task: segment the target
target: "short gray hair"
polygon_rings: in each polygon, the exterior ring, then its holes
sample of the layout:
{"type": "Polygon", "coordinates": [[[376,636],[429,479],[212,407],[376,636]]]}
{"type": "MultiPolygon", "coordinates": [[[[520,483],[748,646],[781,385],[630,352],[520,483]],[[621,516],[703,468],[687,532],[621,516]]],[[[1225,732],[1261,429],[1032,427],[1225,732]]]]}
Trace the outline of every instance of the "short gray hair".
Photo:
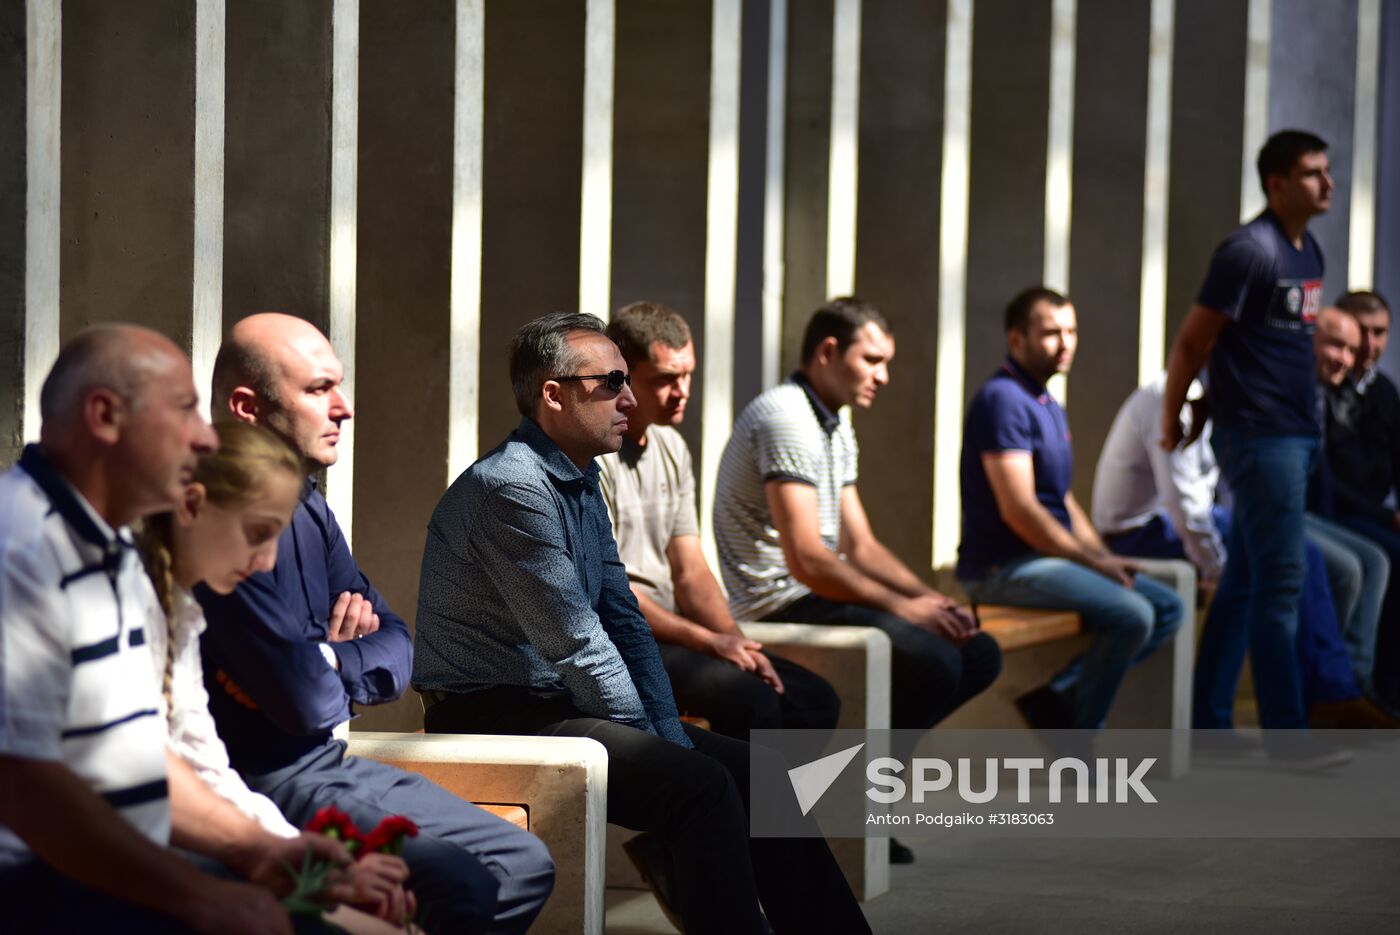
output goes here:
{"type": "Polygon", "coordinates": [[[538,318],[524,325],[515,333],[510,346],[509,373],[517,407],[523,416],[534,417],[543,384],[552,377],[572,375],[582,361],[567,341],[569,335],[578,331],[605,335],[605,326],[599,317],[585,313],[555,313],[538,318]]]}
{"type": "Polygon", "coordinates": [[[138,326],[123,324],[101,324],[88,327],[64,345],[41,387],[39,404],[42,422],[52,427],[65,426],[78,416],[85,400],[95,389],[104,388],[115,393],[130,405],[139,406],[143,387],[166,353],[166,349],[157,345],[141,346],[135,338],[149,331],[138,326]]]}

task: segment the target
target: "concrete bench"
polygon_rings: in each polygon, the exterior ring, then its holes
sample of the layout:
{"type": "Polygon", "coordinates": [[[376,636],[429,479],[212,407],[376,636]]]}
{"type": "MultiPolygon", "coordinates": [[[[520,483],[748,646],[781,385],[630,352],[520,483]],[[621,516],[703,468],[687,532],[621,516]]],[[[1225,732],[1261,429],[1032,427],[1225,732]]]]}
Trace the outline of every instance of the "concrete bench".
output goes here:
{"type": "Polygon", "coordinates": [[[348,740],[350,754],[384,762],[420,774],[449,791],[526,828],[545,842],[556,864],[556,880],[553,892],[532,929],[532,933],[601,935],[604,927],[604,865],[607,777],[607,753],[602,745],[588,738],[369,732],[350,732],[348,740]]]}
{"type": "MultiPolygon", "coordinates": [[[[740,624],[745,635],[764,644],[765,648],[813,671],[831,683],[843,703],[838,728],[888,729],[890,725],[890,638],[875,628],[784,623],[744,623],[740,624]]],[[[857,898],[864,901],[889,891],[888,843],[884,838],[864,839],[831,839],[830,846],[857,898]]],[[[610,824],[608,835],[608,886],[644,890],[645,884],[623,851],[621,844],[634,835],[631,831],[610,824]]]]}
{"type": "MultiPolygon", "coordinates": [[[[1194,626],[1197,585],[1195,568],[1183,560],[1135,559],[1146,574],[1172,587],[1184,604],[1183,622],[1174,639],[1128,673],[1107,720],[1107,728],[1169,728],[1173,730],[1168,770],[1173,777],[1189,771],[1191,685],[1195,638],[1194,626]]],[[[955,729],[1022,728],[1026,727],[1011,701],[1045,682],[1046,678],[1088,645],[1089,636],[1084,634],[1077,615],[1072,612],[977,605],[983,625],[1005,651],[1003,673],[989,689],[950,716],[941,726],[955,729]]]]}

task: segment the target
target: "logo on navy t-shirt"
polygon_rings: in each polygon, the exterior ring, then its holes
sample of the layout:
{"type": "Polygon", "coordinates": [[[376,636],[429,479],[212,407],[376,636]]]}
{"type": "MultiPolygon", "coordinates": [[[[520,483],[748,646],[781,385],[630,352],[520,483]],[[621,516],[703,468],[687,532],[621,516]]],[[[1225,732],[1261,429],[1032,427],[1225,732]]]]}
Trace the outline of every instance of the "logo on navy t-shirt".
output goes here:
{"type": "Polygon", "coordinates": [[[1265,319],[1267,325],[1277,329],[1310,333],[1314,332],[1316,319],[1321,308],[1323,283],[1321,279],[1280,279],[1276,283],[1265,319]]]}

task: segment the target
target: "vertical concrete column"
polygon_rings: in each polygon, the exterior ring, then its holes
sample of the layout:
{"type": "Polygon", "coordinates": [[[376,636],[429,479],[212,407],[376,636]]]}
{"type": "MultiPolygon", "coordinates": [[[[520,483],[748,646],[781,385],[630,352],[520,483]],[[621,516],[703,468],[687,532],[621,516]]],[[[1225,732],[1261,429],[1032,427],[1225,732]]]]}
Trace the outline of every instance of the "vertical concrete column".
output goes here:
{"type": "Polygon", "coordinates": [[[7,466],[17,459],[22,446],[25,387],[24,351],[25,307],[25,244],[27,177],[26,166],[27,133],[26,106],[28,84],[27,67],[26,5],[22,3],[0,4],[0,466],[7,466]]]}
{"type": "MultiPolygon", "coordinates": [[[[612,310],[635,300],[656,300],[677,309],[689,323],[702,364],[707,350],[704,324],[708,162],[709,158],[711,0],[690,0],[662,5],[643,0],[618,0],[616,22],[613,200],[612,310]]],[[[702,461],[701,428],[706,401],[697,375],[694,395],[680,429],[698,466],[702,461]]]]}
{"type": "MultiPolygon", "coordinates": [[[[1378,93],[1378,111],[1382,116],[1377,136],[1377,170],[1375,286],[1394,306],[1400,303],[1400,9],[1392,2],[1384,5],[1382,19],[1381,72],[1378,93]]],[[[1392,378],[1400,378],[1400,340],[1391,340],[1381,365],[1392,378]]]]}
{"type": "MultiPolygon", "coordinates": [[[[878,535],[913,569],[928,568],[931,548],[934,401],[937,340],[939,222],[946,4],[907,0],[864,3],[861,27],[855,292],[881,309],[896,334],[897,349],[889,386],[882,390],[872,409],[856,413],[856,427],[862,450],[861,479],[864,501],[878,535]]],[[[810,310],[791,309],[802,326],[810,310]]],[[[801,188],[791,196],[806,198],[801,188]]]]}
{"type": "MultiPolygon", "coordinates": [[[[734,318],[732,409],[736,414],[763,389],[767,348],[764,327],[764,268],[767,231],[765,225],[767,167],[769,155],[769,65],[772,1],[743,3],[741,64],[740,157],[738,200],[738,229],[734,318]]],[[[776,233],[782,235],[779,222],[776,233]]]]}
{"type": "Polygon", "coordinates": [[[1078,313],[1079,335],[1078,364],[1070,378],[1070,414],[1076,456],[1074,492],[1082,504],[1090,502],[1094,468],[1103,441],[1120,404],[1138,384],[1139,313],[1141,290],[1150,0],[1081,0],[1078,11],[1070,289],[1078,313]]]}
{"type": "Polygon", "coordinates": [[[971,131],[970,218],[968,235],[965,398],[971,398],[1005,357],[1003,310],[1014,294],[1041,281],[1044,266],[1046,168],[1050,98],[1051,0],[979,0],[973,42],[973,98],[971,131]]]}
{"type": "Polygon", "coordinates": [[[118,5],[95,0],[67,0],[62,9],[61,323],[60,334],[65,340],[88,324],[107,321],[134,321],[160,330],[188,349],[190,340],[193,255],[195,4],[190,0],[164,0],[118,5]]]}
{"type": "Polygon", "coordinates": [[[510,394],[507,351],[511,336],[521,324],[548,312],[576,309],[578,293],[584,65],[585,4],[571,0],[490,0],[485,13],[485,116],[483,176],[483,260],[482,267],[480,451],[488,451],[498,445],[520,419],[510,394]]]}
{"type": "Polygon", "coordinates": [[[1247,4],[1220,4],[1210,0],[1177,0],[1172,97],[1166,293],[1166,333],[1169,346],[1195,299],[1214,248],[1238,223],[1242,179],[1237,169],[1242,161],[1247,25],[1247,4]]]}
{"type": "MultiPolygon", "coordinates": [[[[354,495],[357,559],[397,612],[412,622],[416,605],[424,528],[447,482],[447,402],[452,222],[455,0],[430,0],[408,6],[388,0],[360,0],[360,31],[357,294],[356,307],[358,466],[354,495]]],[[[393,705],[366,709],[355,728],[412,730],[421,726],[421,709],[412,693],[393,705]]]]}
{"type": "Polygon", "coordinates": [[[1326,260],[1324,298],[1329,302],[1347,288],[1357,55],[1357,0],[1341,0],[1323,5],[1297,0],[1273,0],[1269,86],[1269,132],[1295,127],[1316,133],[1328,142],[1331,172],[1335,185],[1329,212],[1311,221],[1310,230],[1322,246],[1326,260]]]}
{"type": "Polygon", "coordinates": [[[332,3],[328,0],[289,4],[277,0],[243,0],[226,5],[225,196],[223,303],[225,327],[254,312],[274,310],[300,315],[325,330],[329,327],[330,172],[332,33],[332,3]]]}
{"type": "Polygon", "coordinates": [[[782,345],[779,379],[796,368],[802,332],[810,313],[826,300],[827,227],[834,12],[834,0],[814,0],[787,4],[787,93],[785,118],[786,196],[784,215],[784,257],[782,345]]]}

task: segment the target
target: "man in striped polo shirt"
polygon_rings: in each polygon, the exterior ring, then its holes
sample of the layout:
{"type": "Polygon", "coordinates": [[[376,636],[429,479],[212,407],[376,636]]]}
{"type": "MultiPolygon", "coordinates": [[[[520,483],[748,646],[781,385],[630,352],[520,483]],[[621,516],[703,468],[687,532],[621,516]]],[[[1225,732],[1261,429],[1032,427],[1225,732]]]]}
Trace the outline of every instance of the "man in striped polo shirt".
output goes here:
{"type": "MultiPolygon", "coordinates": [[[[126,524],[172,506],[200,456],[218,442],[200,414],[188,359],[169,339],[141,327],[109,325],[88,329],[64,347],[41,389],[41,443],[27,446],[19,463],[0,477],[0,898],[6,930],[109,931],[292,932],[291,923],[269,890],[205,874],[166,846],[172,842],[220,862],[226,870],[269,887],[285,882],[282,867],[300,863],[308,843],[269,835],[206,787],[181,759],[168,753],[146,630],[165,625],[126,524]]],[[[331,859],[350,860],[340,846],[324,839],[314,846],[331,859]]]]}
{"type": "Polygon", "coordinates": [[[854,297],[836,299],[815,311],[803,335],[801,368],[786,381],[757,397],[740,415],[721,460],[713,516],[720,563],[735,619],[878,626],[893,641],[892,725],[898,729],[927,729],[988,686],[1000,671],[1000,650],[964,610],[926,584],[874,536],[857,490],[858,447],[847,407],[870,408],[879,389],[888,383],[895,342],[888,323],[874,307],[854,297]]]}

